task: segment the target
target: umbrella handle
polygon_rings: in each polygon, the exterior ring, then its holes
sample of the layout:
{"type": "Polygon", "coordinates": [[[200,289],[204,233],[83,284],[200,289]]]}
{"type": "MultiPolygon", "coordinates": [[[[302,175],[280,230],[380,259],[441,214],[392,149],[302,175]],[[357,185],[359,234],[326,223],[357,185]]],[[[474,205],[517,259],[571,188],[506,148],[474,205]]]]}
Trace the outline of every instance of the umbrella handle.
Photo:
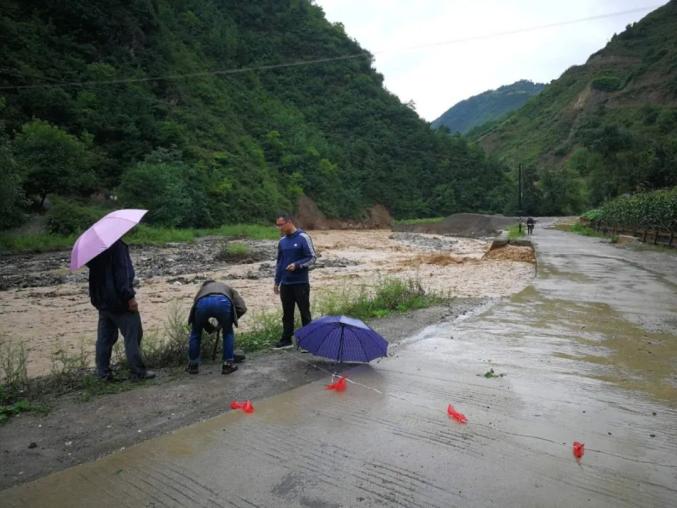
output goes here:
{"type": "Polygon", "coordinates": [[[215,337],[213,349],[212,354],[212,361],[215,361],[218,347],[219,337],[219,331],[221,330],[221,326],[217,326],[214,332],[215,333],[215,337]]]}
{"type": "Polygon", "coordinates": [[[345,327],[342,323],[340,324],[341,328],[341,335],[338,354],[337,359],[337,363],[342,363],[342,358],[344,342],[344,335],[345,327]]]}

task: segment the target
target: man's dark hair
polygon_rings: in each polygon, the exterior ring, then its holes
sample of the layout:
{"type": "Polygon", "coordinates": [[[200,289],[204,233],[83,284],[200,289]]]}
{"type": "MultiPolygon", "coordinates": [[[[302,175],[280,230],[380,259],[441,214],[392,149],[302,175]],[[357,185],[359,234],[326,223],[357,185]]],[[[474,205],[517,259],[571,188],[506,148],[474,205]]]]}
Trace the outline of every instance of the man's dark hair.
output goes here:
{"type": "Polygon", "coordinates": [[[292,215],[290,213],[283,211],[281,211],[276,214],[276,219],[281,218],[282,218],[287,222],[294,222],[292,215]]]}

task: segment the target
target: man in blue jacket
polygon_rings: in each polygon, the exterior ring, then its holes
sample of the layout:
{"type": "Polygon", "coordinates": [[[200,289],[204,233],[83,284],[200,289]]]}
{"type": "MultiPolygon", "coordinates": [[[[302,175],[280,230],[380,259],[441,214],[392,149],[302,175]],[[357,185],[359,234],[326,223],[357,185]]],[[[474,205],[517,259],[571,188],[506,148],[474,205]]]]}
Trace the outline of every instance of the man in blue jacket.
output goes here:
{"type": "Polygon", "coordinates": [[[304,326],[311,321],[310,305],[309,299],[310,289],[308,272],[310,267],[315,263],[316,256],[311,237],[301,229],[296,228],[290,215],[282,212],[276,219],[276,225],[283,236],[279,239],[275,278],[274,293],[280,295],[283,309],[283,331],[281,339],[275,344],[274,349],[285,349],[292,346],[292,337],[294,330],[294,314],[295,306],[298,306],[302,321],[304,326]]]}
{"type": "Polygon", "coordinates": [[[87,263],[89,270],[89,292],[91,303],[99,312],[95,360],[98,378],[113,381],[110,363],[113,346],[118,338],[118,330],[123,334],[126,356],[132,380],[153,379],[156,373],[147,370],[141,355],[140,345],[143,334],[141,320],[133,286],[135,274],[128,248],[122,240],[118,240],[110,247],[87,263]]]}

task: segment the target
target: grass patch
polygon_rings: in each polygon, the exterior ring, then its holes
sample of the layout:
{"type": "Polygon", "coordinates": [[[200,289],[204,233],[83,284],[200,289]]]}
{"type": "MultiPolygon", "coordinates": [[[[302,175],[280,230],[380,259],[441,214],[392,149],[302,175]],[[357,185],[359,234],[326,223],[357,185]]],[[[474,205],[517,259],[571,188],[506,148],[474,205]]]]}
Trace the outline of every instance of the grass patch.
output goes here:
{"type": "Polygon", "coordinates": [[[406,225],[429,224],[434,224],[439,223],[443,221],[445,217],[435,217],[431,218],[407,219],[395,221],[395,224],[406,225]]]}
{"type": "Polygon", "coordinates": [[[265,240],[274,240],[279,239],[279,233],[274,227],[251,224],[245,224],[225,225],[217,228],[203,229],[189,229],[163,228],[148,226],[144,224],[140,224],[125,237],[129,244],[146,245],[158,245],[175,242],[189,242],[201,237],[210,236],[219,236],[242,239],[265,240]]]}
{"type": "Polygon", "coordinates": [[[181,243],[190,242],[194,240],[199,236],[199,230],[191,229],[180,229],[148,226],[144,224],[140,224],[125,236],[125,241],[131,245],[159,245],[176,242],[181,243]]]}
{"type": "Polygon", "coordinates": [[[417,279],[409,279],[385,278],[378,281],[374,287],[361,286],[356,289],[349,288],[340,291],[326,293],[319,301],[317,307],[318,314],[325,315],[347,315],[361,319],[379,318],[394,314],[427,307],[445,302],[448,299],[440,295],[425,292],[417,279]]]}
{"type": "Polygon", "coordinates": [[[24,412],[37,412],[45,415],[48,411],[47,405],[31,402],[26,399],[21,399],[11,404],[0,404],[0,425],[4,424],[12,417],[24,412]]]}
{"type": "MultiPolygon", "coordinates": [[[[177,242],[190,242],[200,237],[209,236],[221,236],[233,238],[260,240],[274,240],[279,239],[279,233],[274,227],[251,224],[245,224],[225,225],[217,228],[203,229],[184,229],[153,227],[144,224],[140,224],[124,237],[127,243],[135,245],[160,245],[177,242]]],[[[9,233],[0,233],[0,253],[24,253],[31,252],[35,253],[71,249],[78,235],[64,235],[47,233],[29,234],[9,233]]]]}
{"type": "Polygon", "coordinates": [[[36,410],[39,406],[27,401],[30,394],[30,385],[27,373],[27,366],[28,354],[23,343],[17,345],[9,343],[0,347],[0,424],[6,423],[10,418],[23,412],[36,410]]]}
{"type": "Polygon", "coordinates": [[[210,234],[236,238],[259,240],[277,240],[280,238],[280,234],[276,227],[253,224],[235,224],[233,225],[224,225],[216,229],[208,230],[210,234]]]}
{"type": "Polygon", "coordinates": [[[605,236],[601,233],[596,231],[588,226],[584,225],[580,223],[576,223],[572,224],[556,224],[555,228],[563,231],[570,232],[585,236],[596,237],[601,237],[605,236]]]}
{"type": "Polygon", "coordinates": [[[76,235],[61,235],[45,233],[35,234],[26,234],[6,233],[0,233],[0,252],[5,253],[18,253],[31,252],[36,253],[63,250],[67,250],[71,248],[76,239],[76,235]]]}
{"type": "Polygon", "coordinates": [[[238,242],[230,242],[226,244],[224,249],[226,254],[230,256],[239,257],[248,256],[250,253],[250,249],[246,244],[238,242]]]}
{"type": "Polygon", "coordinates": [[[237,263],[240,262],[254,261],[256,257],[249,246],[247,244],[240,242],[233,242],[227,241],[221,250],[217,253],[215,257],[217,260],[237,263]]]}
{"type": "MultiPolygon", "coordinates": [[[[281,313],[274,311],[258,313],[254,316],[254,324],[250,329],[242,333],[236,333],[236,345],[247,352],[251,352],[264,349],[271,346],[281,338],[282,330],[281,313]]],[[[299,322],[299,318],[295,321],[299,322]]]]}
{"type": "Polygon", "coordinates": [[[509,226],[507,230],[508,234],[508,239],[513,240],[518,239],[525,236],[526,225],[522,225],[521,231],[519,224],[514,224],[509,226]]]}
{"type": "MultiPolygon", "coordinates": [[[[141,346],[146,364],[151,368],[160,368],[168,366],[179,366],[187,362],[188,348],[188,338],[190,330],[187,320],[189,308],[178,301],[174,301],[169,307],[167,319],[161,332],[149,332],[145,334],[141,346]]],[[[123,350],[121,346],[114,354],[118,364],[122,365],[126,364],[123,350]]],[[[202,340],[203,355],[204,357],[207,340],[202,340]]],[[[203,333],[203,339],[206,334],[203,333]]]]}
{"type": "Polygon", "coordinates": [[[23,343],[16,344],[8,343],[0,347],[0,380],[3,382],[0,385],[0,404],[10,404],[22,398],[28,393],[29,387],[29,379],[27,373],[28,354],[23,343]]]}

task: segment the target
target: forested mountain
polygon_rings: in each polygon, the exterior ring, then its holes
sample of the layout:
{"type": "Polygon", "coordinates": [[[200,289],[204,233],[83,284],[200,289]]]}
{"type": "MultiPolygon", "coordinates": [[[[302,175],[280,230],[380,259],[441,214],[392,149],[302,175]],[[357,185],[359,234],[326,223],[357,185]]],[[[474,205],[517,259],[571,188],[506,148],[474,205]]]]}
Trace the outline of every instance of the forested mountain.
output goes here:
{"type": "Polygon", "coordinates": [[[477,128],[469,133],[469,137],[516,169],[520,164],[524,166],[526,208],[532,213],[566,213],[597,205],[610,198],[624,193],[666,187],[677,184],[677,3],[673,0],[613,37],[605,48],[592,55],[584,65],[572,67],[521,108],[501,120],[477,128]]]}
{"type": "Polygon", "coordinates": [[[466,133],[474,127],[479,126],[487,122],[498,120],[506,114],[519,108],[531,97],[541,92],[545,85],[525,80],[521,80],[509,85],[502,86],[495,90],[487,91],[459,102],[453,106],[430,124],[434,128],[445,127],[451,132],[466,133]]]}
{"type": "Polygon", "coordinates": [[[231,0],[71,0],[62,3],[36,0],[4,0],[0,12],[0,163],[3,173],[1,222],[4,228],[18,221],[27,201],[38,203],[55,195],[88,198],[114,194],[119,205],[150,208],[149,221],[170,226],[206,226],[239,221],[268,221],[276,209],[293,207],[301,193],[310,196],[329,217],[360,217],[368,206],[384,204],[396,217],[441,215],[461,210],[503,210],[508,201],[508,178],[504,169],[461,138],[430,130],[427,123],[383,88],[383,79],[371,66],[371,56],[345,34],[342,25],[328,23],[320,7],[307,0],[243,2],[231,0]],[[310,65],[274,66],[333,57],[338,59],[310,65]],[[243,73],[218,71],[257,68],[243,73]]]}

